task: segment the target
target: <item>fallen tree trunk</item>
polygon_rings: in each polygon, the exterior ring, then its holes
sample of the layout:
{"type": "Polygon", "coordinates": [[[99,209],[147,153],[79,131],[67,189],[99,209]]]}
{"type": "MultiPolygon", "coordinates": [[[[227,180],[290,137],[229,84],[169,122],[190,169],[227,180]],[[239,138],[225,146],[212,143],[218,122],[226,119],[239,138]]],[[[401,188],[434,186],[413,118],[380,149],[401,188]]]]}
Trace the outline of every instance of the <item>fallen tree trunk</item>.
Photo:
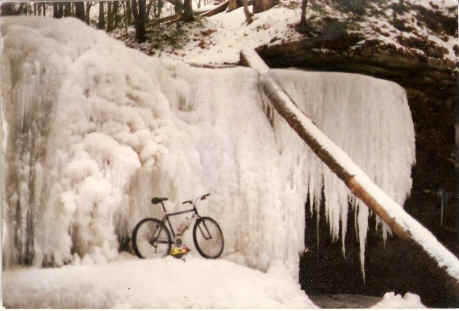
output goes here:
{"type": "Polygon", "coordinates": [[[200,14],[200,17],[209,17],[215,15],[224,11],[225,11],[228,6],[229,2],[230,1],[225,1],[225,2],[221,4],[215,8],[206,12],[202,14],[200,14]]]}
{"type": "Polygon", "coordinates": [[[337,146],[309,120],[288,95],[280,87],[269,72],[269,68],[254,50],[243,50],[241,54],[241,61],[255,69],[260,74],[260,82],[264,91],[277,111],[322,161],[343,181],[356,197],[361,200],[370,208],[401,238],[409,241],[428,255],[437,266],[439,273],[443,275],[447,283],[451,285],[451,296],[459,302],[459,260],[435,238],[426,228],[405,212],[403,208],[389,197],[376,185],[370,179],[349,157],[346,153],[337,146]]]}
{"type": "MultiPolygon", "coordinates": [[[[218,6],[210,10],[205,10],[201,12],[193,12],[196,14],[200,17],[210,17],[225,11],[228,7],[230,1],[226,1],[224,2],[218,6]]],[[[176,14],[178,15],[173,15],[155,20],[152,24],[152,26],[155,26],[162,23],[167,22],[170,24],[174,23],[178,21],[182,20],[183,15],[181,14],[176,14]]],[[[179,0],[165,0],[173,4],[177,4],[177,2],[180,6],[181,1],[179,0]]],[[[254,1],[250,0],[251,1],[247,1],[247,5],[253,5],[254,1]]]]}
{"type": "Polygon", "coordinates": [[[174,23],[178,21],[182,18],[182,15],[180,14],[176,14],[178,15],[173,15],[161,18],[156,20],[151,23],[151,27],[153,27],[162,23],[168,22],[169,24],[174,23]]]}
{"type": "MultiPolygon", "coordinates": [[[[199,12],[194,12],[200,17],[209,17],[225,11],[228,5],[228,0],[215,8],[210,10],[206,10],[199,12]]],[[[176,22],[181,20],[183,16],[183,14],[174,14],[176,15],[172,15],[154,20],[151,25],[153,27],[159,24],[163,23],[168,22],[168,25],[176,22]]],[[[175,1],[171,0],[172,1],[166,0],[172,3],[176,3],[175,1]]]]}
{"type": "Polygon", "coordinates": [[[223,69],[234,68],[238,66],[237,64],[226,63],[220,64],[202,64],[198,63],[188,62],[187,64],[193,67],[199,68],[214,69],[223,69]]]}

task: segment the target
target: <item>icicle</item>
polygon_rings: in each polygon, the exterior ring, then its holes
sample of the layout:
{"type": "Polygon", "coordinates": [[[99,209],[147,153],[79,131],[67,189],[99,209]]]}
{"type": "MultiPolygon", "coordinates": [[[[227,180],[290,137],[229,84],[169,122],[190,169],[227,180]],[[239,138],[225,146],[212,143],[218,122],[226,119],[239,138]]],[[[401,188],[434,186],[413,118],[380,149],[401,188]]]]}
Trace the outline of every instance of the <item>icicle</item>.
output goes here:
{"type": "MultiPolygon", "coordinates": [[[[383,239],[383,243],[384,247],[385,247],[388,236],[391,236],[392,234],[391,228],[385,223],[384,223],[378,215],[374,215],[375,219],[375,230],[377,231],[379,230],[383,239]]],[[[372,212],[371,215],[373,214],[372,212]]]]}
{"type": "Polygon", "coordinates": [[[341,237],[342,247],[342,251],[344,258],[346,255],[346,251],[345,253],[346,247],[345,249],[346,243],[345,244],[346,239],[345,237],[346,237],[348,222],[348,208],[347,206],[345,207],[341,207],[341,237]]]}
{"type": "Polygon", "coordinates": [[[320,215],[320,207],[316,215],[316,232],[317,250],[317,257],[319,257],[320,249],[320,215]]]}
{"type": "Polygon", "coordinates": [[[361,271],[363,278],[365,284],[365,258],[366,240],[368,228],[368,208],[365,206],[360,205],[358,208],[358,223],[360,254],[361,271]]]}

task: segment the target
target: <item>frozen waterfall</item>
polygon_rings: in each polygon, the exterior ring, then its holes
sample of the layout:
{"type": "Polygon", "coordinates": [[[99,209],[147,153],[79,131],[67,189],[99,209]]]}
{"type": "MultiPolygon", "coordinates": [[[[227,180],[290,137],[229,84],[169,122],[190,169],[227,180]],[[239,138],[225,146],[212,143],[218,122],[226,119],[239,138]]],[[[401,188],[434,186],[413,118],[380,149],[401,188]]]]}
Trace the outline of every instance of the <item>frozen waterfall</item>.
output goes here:
{"type": "MultiPolygon", "coordinates": [[[[5,160],[3,216],[5,225],[3,264],[62,265],[68,263],[109,261],[117,256],[120,243],[130,236],[133,226],[144,216],[160,216],[160,210],[149,203],[152,196],[167,196],[171,199],[170,209],[180,209],[176,203],[208,191],[213,193],[199,211],[216,219],[222,226],[225,237],[225,258],[263,271],[280,262],[297,278],[299,254],[304,249],[305,203],[309,191],[315,203],[320,202],[322,189],[325,195],[328,224],[335,239],[346,233],[349,193],[343,183],[326,168],[278,115],[270,107],[257,85],[257,73],[247,68],[211,70],[193,68],[183,64],[165,65],[110,38],[103,32],[94,30],[74,19],[2,18],[0,28],[3,41],[0,57],[2,124],[8,123],[7,144],[2,144],[5,160]]],[[[399,203],[403,203],[411,187],[411,166],[414,161],[414,130],[404,91],[394,83],[357,75],[337,73],[321,73],[290,70],[275,70],[279,82],[305,113],[381,187],[399,203]]],[[[369,210],[364,206],[357,208],[363,257],[369,210]]]]}

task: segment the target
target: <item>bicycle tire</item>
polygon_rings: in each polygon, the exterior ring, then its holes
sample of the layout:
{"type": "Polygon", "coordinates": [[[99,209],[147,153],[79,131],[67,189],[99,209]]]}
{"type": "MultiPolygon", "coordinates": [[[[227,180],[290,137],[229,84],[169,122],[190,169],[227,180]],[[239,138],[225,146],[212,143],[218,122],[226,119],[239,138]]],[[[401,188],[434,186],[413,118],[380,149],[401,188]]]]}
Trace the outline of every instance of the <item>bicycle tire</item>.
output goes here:
{"type": "Polygon", "coordinates": [[[145,218],[137,224],[133,231],[133,248],[137,256],[144,259],[151,258],[155,258],[167,256],[170,252],[172,242],[169,230],[167,228],[160,220],[153,218],[145,218]],[[164,246],[159,249],[160,246],[164,246]]]}
{"type": "Polygon", "coordinates": [[[213,219],[209,217],[201,217],[194,223],[193,233],[193,237],[194,243],[198,251],[203,258],[214,259],[220,257],[223,252],[224,248],[224,240],[223,233],[220,227],[217,222],[213,219]]]}

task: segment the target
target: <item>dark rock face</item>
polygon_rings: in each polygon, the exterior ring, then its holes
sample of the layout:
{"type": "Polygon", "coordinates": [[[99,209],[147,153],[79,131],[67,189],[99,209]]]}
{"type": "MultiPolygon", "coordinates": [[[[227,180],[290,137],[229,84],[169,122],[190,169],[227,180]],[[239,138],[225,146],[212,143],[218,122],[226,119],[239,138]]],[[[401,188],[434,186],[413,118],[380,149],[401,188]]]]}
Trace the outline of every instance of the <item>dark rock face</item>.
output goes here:
{"type": "MultiPolygon", "coordinates": [[[[424,55],[413,54],[390,45],[382,45],[380,40],[368,40],[355,49],[355,43],[362,40],[362,34],[348,35],[345,31],[336,36],[324,36],[276,45],[259,47],[257,51],[271,68],[297,67],[309,70],[350,72],[364,74],[396,82],[405,88],[414,122],[416,139],[416,162],[412,174],[414,182],[411,196],[405,204],[405,209],[432,232],[439,240],[457,256],[459,256],[459,242],[454,230],[458,230],[455,223],[456,190],[455,173],[455,104],[458,99],[455,66],[453,62],[443,57],[446,52],[429,40],[399,38],[401,44],[414,46],[424,51],[424,55]],[[440,189],[450,194],[443,225],[440,227],[440,200],[437,193],[440,189]]],[[[432,271],[434,264],[412,245],[396,238],[389,239],[384,247],[380,235],[373,231],[369,233],[366,256],[366,280],[365,284],[360,272],[359,251],[352,227],[348,229],[349,234],[346,240],[347,249],[346,258],[341,253],[341,242],[332,243],[329,237],[327,225],[321,221],[317,231],[313,215],[307,215],[306,245],[311,251],[301,258],[300,271],[300,281],[306,292],[311,295],[347,293],[380,296],[391,291],[401,294],[410,292],[418,294],[424,304],[430,307],[459,307],[458,284],[448,284],[438,271],[432,271]],[[321,236],[318,248],[316,237],[318,230],[321,236]]],[[[422,18],[433,27],[437,25],[432,14],[420,8],[422,18]]],[[[349,224],[353,224],[352,215],[349,215],[349,224]]]]}
{"type": "Polygon", "coordinates": [[[349,35],[344,34],[336,38],[305,39],[280,45],[258,47],[257,51],[269,66],[274,68],[291,67],[296,67],[324,71],[339,71],[360,73],[394,81],[406,88],[418,89],[427,95],[433,95],[443,100],[456,95],[456,75],[453,71],[454,65],[451,61],[425,57],[420,55],[403,54],[393,46],[389,45],[381,47],[379,41],[373,40],[366,40],[365,44],[349,52],[349,48],[362,38],[359,34],[349,35]]]}

